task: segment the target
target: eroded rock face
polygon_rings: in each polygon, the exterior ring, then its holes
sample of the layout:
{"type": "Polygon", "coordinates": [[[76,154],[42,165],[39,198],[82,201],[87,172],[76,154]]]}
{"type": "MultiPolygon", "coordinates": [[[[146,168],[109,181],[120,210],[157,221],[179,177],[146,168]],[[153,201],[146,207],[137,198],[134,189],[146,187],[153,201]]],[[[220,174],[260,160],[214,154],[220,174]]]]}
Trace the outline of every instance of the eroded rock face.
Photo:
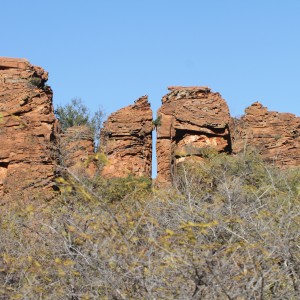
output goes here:
{"type": "Polygon", "coordinates": [[[0,134],[1,138],[0,149],[0,199],[4,199],[9,196],[13,198],[17,195],[28,198],[34,198],[52,184],[55,170],[51,157],[51,148],[50,143],[54,138],[54,128],[55,120],[52,103],[52,89],[44,84],[48,78],[48,73],[41,68],[31,65],[26,59],[13,59],[0,57],[0,134]]]}
{"type": "MultiPolygon", "coordinates": [[[[155,124],[157,131],[157,142],[156,149],[158,169],[157,183],[171,183],[178,164],[190,158],[202,160],[212,148],[218,152],[239,153],[249,146],[257,148],[265,160],[283,166],[300,166],[300,118],[292,114],[272,112],[257,102],[246,109],[246,114],[240,119],[230,119],[228,106],[223,98],[206,87],[169,87],[170,92],[163,97],[157,120],[152,123],[152,113],[147,96],[141,97],[133,104],[110,115],[101,132],[101,146],[99,151],[106,153],[109,163],[101,170],[104,177],[125,177],[129,175],[151,177],[152,157],[152,131],[155,124]]],[[[83,126],[71,127],[66,132],[61,133],[53,112],[52,89],[45,84],[49,74],[39,67],[33,66],[25,59],[0,58],[0,202],[18,197],[33,199],[41,194],[45,197],[51,189],[57,170],[67,169],[76,175],[94,176],[97,170],[96,166],[90,157],[95,157],[93,151],[93,139],[90,130],[83,126]],[[60,156],[56,156],[59,148],[60,156]]]]}
{"type": "Polygon", "coordinates": [[[177,164],[187,159],[192,156],[201,159],[205,150],[214,149],[220,152],[231,152],[231,144],[229,130],[230,115],[228,107],[225,101],[218,93],[213,93],[208,87],[169,87],[170,92],[162,98],[162,105],[158,112],[158,117],[155,122],[157,126],[157,162],[158,166],[157,183],[171,183],[173,175],[175,175],[177,164]]]}
{"type": "Polygon", "coordinates": [[[68,128],[65,132],[60,134],[59,143],[60,156],[59,157],[59,164],[63,171],[71,172],[73,174],[80,177],[82,176],[93,177],[96,172],[96,166],[93,159],[94,155],[93,135],[90,128],[86,126],[75,126],[68,128]]]}
{"type": "Polygon", "coordinates": [[[134,104],[121,109],[109,116],[107,121],[104,124],[101,134],[101,150],[107,155],[108,163],[104,168],[102,172],[102,175],[109,178],[114,177],[125,177],[129,175],[151,177],[152,161],[152,131],[153,127],[152,122],[152,112],[147,96],[144,96],[136,100],[134,104]]]}
{"type": "Polygon", "coordinates": [[[265,161],[273,163],[273,162],[280,166],[300,166],[300,118],[290,113],[280,113],[270,111],[259,102],[255,102],[245,110],[245,115],[239,120],[233,118],[231,129],[233,137],[233,149],[234,153],[238,153],[242,151],[247,147],[255,147],[260,153],[265,161]]]}

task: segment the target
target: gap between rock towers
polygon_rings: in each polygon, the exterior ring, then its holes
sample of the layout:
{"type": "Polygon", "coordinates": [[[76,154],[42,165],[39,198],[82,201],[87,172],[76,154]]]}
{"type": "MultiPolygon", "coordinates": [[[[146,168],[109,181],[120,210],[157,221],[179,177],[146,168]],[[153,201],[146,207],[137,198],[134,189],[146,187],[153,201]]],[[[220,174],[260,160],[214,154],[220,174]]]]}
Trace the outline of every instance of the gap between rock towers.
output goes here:
{"type": "MultiPolygon", "coordinates": [[[[147,96],[142,96],[132,104],[111,114],[105,122],[101,134],[101,140],[98,154],[105,154],[108,160],[100,173],[106,178],[134,176],[151,178],[153,149],[156,149],[157,173],[156,183],[160,185],[171,184],[176,174],[177,166],[183,162],[192,160],[203,161],[209,152],[235,154],[244,151],[245,145],[255,147],[265,160],[281,166],[300,166],[300,118],[290,113],[271,112],[257,101],[245,110],[245,115],[238,119],[231,117],[227,103],[220,94],[207,87],[195,86],[190,87],[172,86],[163,98],[155,120],[147,96]],[[154,130],[156,131],[156,139],[152,138],[154,130]],[[152,147],[155,139],[156,145],[152,147]]],[[[0,146],[0,199],[17,196],[32,198],[36,195],[50,191],[55,185],[54,181],[58,174],[67,169],[75,174],[79,169],[91,178],[97,171],[90,157],[94,155],[92,138],[86,128],[80,126],[69,128],[66,132],[62,132],[54,114],[52,99],[53,94],[51,88],[47,85],[48,73],[39,67],[33,66],[25,59],[19,59],[0,57],[0,134],[2,142],[0,146]],[[59,148],[59,155],[55,148],[59,148]]]]}

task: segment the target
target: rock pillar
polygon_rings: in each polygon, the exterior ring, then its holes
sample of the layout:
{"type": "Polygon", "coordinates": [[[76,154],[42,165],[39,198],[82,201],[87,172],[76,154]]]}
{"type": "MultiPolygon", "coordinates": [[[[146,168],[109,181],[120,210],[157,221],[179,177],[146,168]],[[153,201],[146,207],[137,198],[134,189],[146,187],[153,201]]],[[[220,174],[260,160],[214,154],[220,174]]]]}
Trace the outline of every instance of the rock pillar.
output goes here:
{"type": "Polygon", "coordinates": [[[169,87],[170,92],[162,98],[162,105],[157,114],[157,118],[154,122],[157,128],[157,159],[158,169],[157,182],[160,184],[167,183],[171,183],[176,171],[177,164],[186,160],[192,157],[200,159],[211,149],[220,152],[231,152],[231,144],[229,130],[230,117],[228,107],[225,101],[218,93],[213,93],[208,87],[169,87]]]}
{"type": "Polygon", "coordinates": [[[25,59],[16,59],[0,57],[0,134],[1,138],[0,149],[0,201],[8,197],[12,198],[19,197],[31,198],[38,197],[39,192],[45,194],[44,189],[52,185],[55,170],[51,157],[51,142],[54,138],[55,117],[54,116],[52,102],[52,89],[45,84],[48,78],[48,73],[39,67],[33,66],[25,59]]]}
{"type": "Polygon", "coordinates": [[[102,175],[109,178],[112,177],[124,177],[131,175],[141,177],[143,176],[151,178],[152,164],[152,132],[153,128],[152,119],[152,111],[146,95],[136,100],[134,104],[121,109],[109,116],[103,127],[101,132],[100,151],[103,151],[107,155],[108,161],[102,172],[102,175]]]}

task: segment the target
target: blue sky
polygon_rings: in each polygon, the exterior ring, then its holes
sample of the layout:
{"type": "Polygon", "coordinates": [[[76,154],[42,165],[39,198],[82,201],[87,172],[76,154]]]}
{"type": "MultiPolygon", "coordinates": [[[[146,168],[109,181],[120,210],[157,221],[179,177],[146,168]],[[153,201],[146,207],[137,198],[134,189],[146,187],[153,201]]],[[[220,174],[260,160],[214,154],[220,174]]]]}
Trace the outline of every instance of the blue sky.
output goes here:
{"type": "Polygon", "coordinates": [[[255,101],[260,101],[271,110],[292,112],[300,116],[299,88],[300,84],[300,0],[254,0],[250,1],[234,0],[150,0],[111,0],[107,1],[97,0],[53,0],[49,1],[23,0],[6,0],[1,3],[0,31],[1,35],[0,56],[28,58],[33,64],[41,66],[50,72],[49,83],[54,91],[54,104],[63,104],[78,96],[94,111],[101,105],[107,114],[131,103],[140,96],[147,94],[155,113],[160,105],[161,97],[167,93],[167,85],[206,85],[221,93],[228,103],[232,116],[241,115],[246,107],[255,101]]]}
{"type": "Polygon", "coordinates": [[[126,0],[54,0],[48,1],[26,0],[6,0],[1,3],[0,33],[1,39],[0,56],[28,58],[32,64],[41,66],[50,73],[49,85],[53,87],[55,104],[64,104],[79,96],[93,112],[100,107],[108,114],[131,103],[141,96],[147,94],[154,112],[154,116],[169,85],[206,85],[218,92],[226,99],[232,115],[237,116],[243,114],[245,108],[255,101],[260,101],[271,110],[300,114],[300,0],[253,0],[249,1],[237,0],[126,0]]]}

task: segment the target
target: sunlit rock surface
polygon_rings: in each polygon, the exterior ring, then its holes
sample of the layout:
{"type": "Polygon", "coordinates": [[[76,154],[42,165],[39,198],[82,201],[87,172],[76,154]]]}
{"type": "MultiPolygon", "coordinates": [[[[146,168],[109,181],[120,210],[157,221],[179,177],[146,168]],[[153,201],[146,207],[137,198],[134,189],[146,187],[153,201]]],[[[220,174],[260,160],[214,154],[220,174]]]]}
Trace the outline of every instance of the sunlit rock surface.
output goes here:
{"type": "Polygon", "coordinates": [[[124,177],[131,175],[141,177],[151,177],[152,163],[152,131],[153,127],[152,122],[152,111],[146,95],[136,100],[134,104],[121,109],[109,116],[101,132],[101,146],[100,151],[104,152],[107,155],[108,161],[103,170],[102,175],[109,178],[112,177],[124,177]]]}
{"type": "Polygon", "coordinates": [[[172,178],[175,174],[177,164],[191,157],[202,159],[203,153],[209,149],[213,149],[219,152],[231,152],[231,144],[229,130],[230,116],[228,107],[225,101],[219,93],[214,93],[207,87],[169,87],[170,92],[162,98],[162,105],[158,111],[155,123],[157,128],[157,145],[156,145],[158,169],[157,180],[158,183],[168,183],[172,182],[172,178]]]}
{"type": "Polygon", "coordinates": [[[250,147],[256,148],[262,156],[264,160],[280,166],[300,166],[300,118],[290,113],[282,113],[270,111],[259,102],[255,102],[245,110],[245,115],[238,119],[232,119],[231,129],[233,138],[233,149],[234,153],[238,153],[244,151],[245,148],[250,147]]]}
{"type": "Polygon", "coordinates": [[[0,135],[1,139],[0,148],[0,201],[4,201],[8,197],[14,198],[18,196],[29,198],[38,197],[40,193],[44,193],[53,184],[54,174],[54,166],[51,157],[51,142],[54,138],[55,117],[54,116],[52,102],[52,89],[45,84],[48,78],[48,73],[41,68],[31,65],[26,59],[16,59],[0,57],[0,135]]]}

